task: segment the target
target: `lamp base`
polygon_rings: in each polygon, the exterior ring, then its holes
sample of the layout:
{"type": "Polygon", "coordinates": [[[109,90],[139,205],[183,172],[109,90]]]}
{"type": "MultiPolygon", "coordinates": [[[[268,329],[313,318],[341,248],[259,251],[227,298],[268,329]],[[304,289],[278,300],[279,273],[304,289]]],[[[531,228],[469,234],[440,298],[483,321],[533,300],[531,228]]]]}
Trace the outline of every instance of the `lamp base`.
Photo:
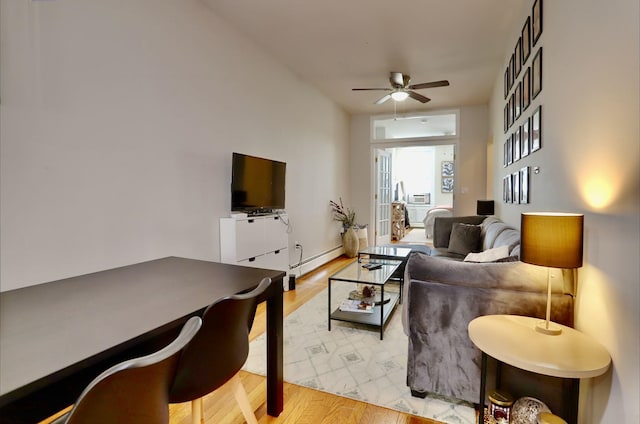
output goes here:
{"type": "Polygon", "coordinates": [[[537,332],[548,335],[558,335],[562,333],[562,329],[559,325],[554,323],[550,321],[541,321],[536,325],[535,329],[537,332]]]}

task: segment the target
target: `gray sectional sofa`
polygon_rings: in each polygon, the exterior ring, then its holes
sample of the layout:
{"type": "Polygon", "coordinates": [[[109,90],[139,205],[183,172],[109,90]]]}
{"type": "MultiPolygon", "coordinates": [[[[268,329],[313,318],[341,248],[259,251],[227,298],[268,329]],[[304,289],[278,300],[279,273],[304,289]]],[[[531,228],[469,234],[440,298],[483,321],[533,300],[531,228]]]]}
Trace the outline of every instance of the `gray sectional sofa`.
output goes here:
{"type": "MultiPolygon", "coordinates": [[[[407,383],[414,396],[422,397],[430,393],[477,403],[479,394],[481,353],[469,339],[467,327],[470,321],[479,316],[493,314],[513,314],[544,318],[546,311],[547,269],[519,262],[520,235],[518,230],[507,225],[495,217],[468,216],[460,217],[436,218],[434,226],[434,247],[429,253],[412,252],[405,267],[403,325],[409,340],[408,352],[407,383]],[[499,249],[505,256],[482,263],[464,261],[467,248],[490,255],[499,249]],[[460,226],[464,230],[460,236],[460,226]]],[[[555,270],[557,275],[552,279],[552,321],[573,327],[574,292],[572,271],[555,270]]]]}

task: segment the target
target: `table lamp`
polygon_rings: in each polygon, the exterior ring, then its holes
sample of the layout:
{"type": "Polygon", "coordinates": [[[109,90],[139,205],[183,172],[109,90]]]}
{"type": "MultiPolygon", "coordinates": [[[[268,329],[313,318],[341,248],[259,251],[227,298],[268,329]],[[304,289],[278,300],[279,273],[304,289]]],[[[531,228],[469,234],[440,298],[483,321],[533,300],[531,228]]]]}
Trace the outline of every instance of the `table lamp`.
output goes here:
{"type": "Polygon", "coordinates": [[[547,267],[547,297],[546,320],[538,324],[536,330],[544,334],[556,335],[561,333],[561,327],[550,321],[551,299],[551,282],[550,268],[575,269],[582,266],[583,256],[583,226],[584,216],[580,214],[539,212],[521,214],[521,248],[520,257],[521,261],[531,264],[547,267]]]}
{"type": "Polygon", "coordinates": [[[489,216],[494,214],[494,201],[492,200],[477,200],[477,215],[482,216],[489,216]]]}

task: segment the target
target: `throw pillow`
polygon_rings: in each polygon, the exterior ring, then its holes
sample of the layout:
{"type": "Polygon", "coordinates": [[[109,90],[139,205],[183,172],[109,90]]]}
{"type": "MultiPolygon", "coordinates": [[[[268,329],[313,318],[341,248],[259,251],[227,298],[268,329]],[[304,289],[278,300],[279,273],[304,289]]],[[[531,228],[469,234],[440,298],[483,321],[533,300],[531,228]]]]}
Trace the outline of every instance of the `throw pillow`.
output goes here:
{"type": "Polygon", "coordinates": [[[479,253],[470,253],[465,257],[464,261],[469,262],[475,262],[479,263],[494,262],[509,257],[509,251],[508,246],[500,246],[500,247],[489,249],[479,253]]]}
{"type": "Polygon", "coordinates": [[[509,257],[502,258],[495,261],[493,261],[497,263],[508,262],[519,262],[519,257],[517,256],[507,256],[509,257]]]}
{"type": "Polygon", "coordinates": [[[452,229],[448,247],[449,252],[461,255],[466,255],[469,253],[478,251],[480,244],[481,228],[479,225],[475,225],[460,223],[454,223],[452,229]]]}

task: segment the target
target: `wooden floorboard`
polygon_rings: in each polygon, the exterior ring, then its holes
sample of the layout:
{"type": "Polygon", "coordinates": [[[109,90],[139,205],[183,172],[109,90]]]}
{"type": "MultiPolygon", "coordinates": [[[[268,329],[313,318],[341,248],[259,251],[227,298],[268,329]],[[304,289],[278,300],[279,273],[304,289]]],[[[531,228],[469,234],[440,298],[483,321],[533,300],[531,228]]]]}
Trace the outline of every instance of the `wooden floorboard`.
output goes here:
{"type": "MultiPolygon", "coordinates": [[[[287,383],[284,383],[284,409],[278,418],[268,416],[266,410],[266,377],[241,371],[241,378],[259,423],[301,424],[436,424],[440,421],[422,418],[366,403],[287,383]]],[[[284,312],[285,316],[295,310],[328,286],[328,277],[342,267],[355,260],[342,256],[296,280],[296,289],[284,293],[284,312]]],[[[204,398],[204,418],[206,424],[241,424],[245,422],[241,412],[229,388],[225,386],[204,398]]],[[[191,424],[191,403],[170,405],[170,424],[191,424]]],[[[262,303],[258,308],[250,336],[251,340],[265,332],[266,324],[266,307],[262,303]]],[[[51,419],[42,422],[47,424],[51,419]]]]}

